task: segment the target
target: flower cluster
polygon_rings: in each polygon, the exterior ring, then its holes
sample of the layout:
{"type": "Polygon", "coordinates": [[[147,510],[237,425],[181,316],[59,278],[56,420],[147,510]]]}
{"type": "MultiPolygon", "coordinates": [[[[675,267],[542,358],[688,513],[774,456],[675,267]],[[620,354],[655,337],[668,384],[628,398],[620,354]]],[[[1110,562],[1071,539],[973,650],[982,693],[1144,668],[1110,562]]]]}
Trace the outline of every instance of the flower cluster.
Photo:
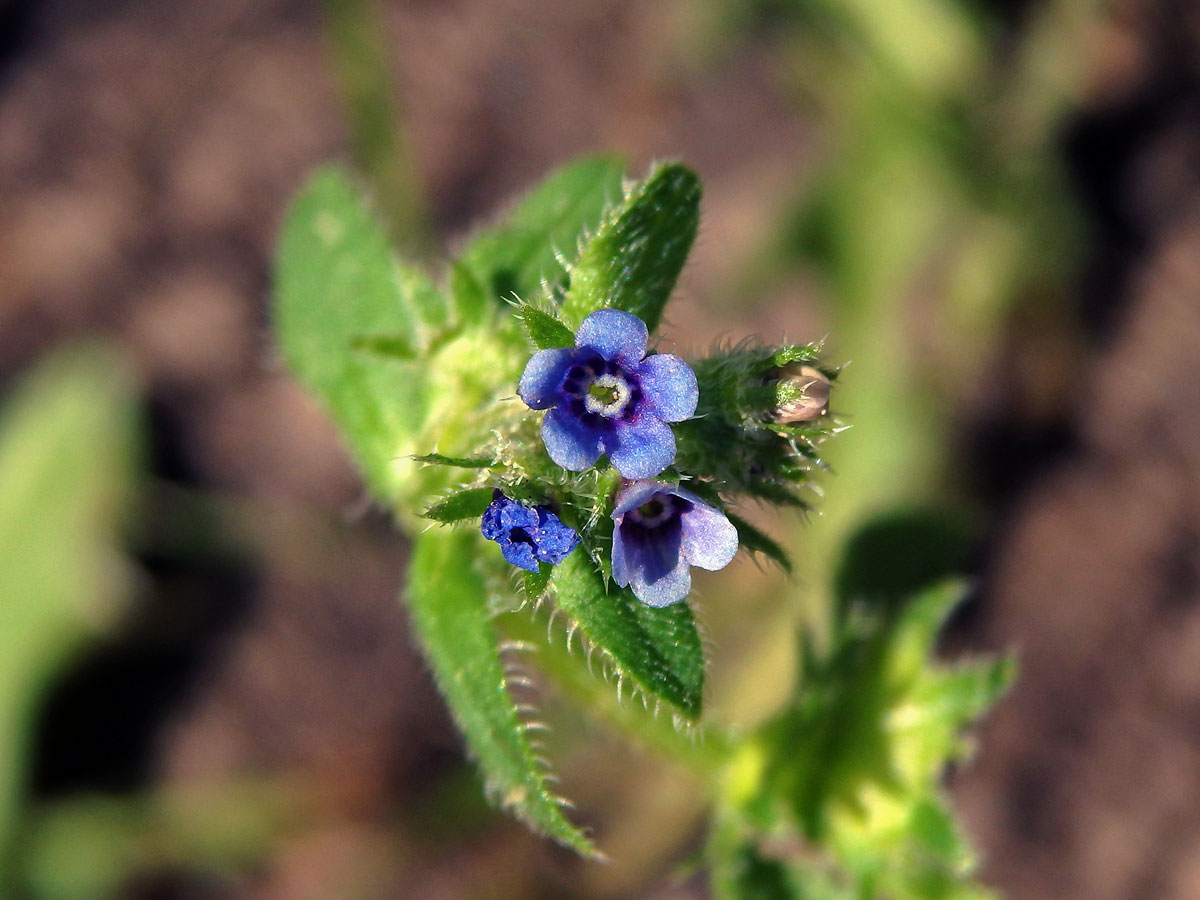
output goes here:
{"type": "MultiPolygon", "coordinates": [[[[649,330],[640,318],[624,311],[607,309],[587,315],[575,335],[575,347],[540,350],[529,360],[519,381],[518,394],[531,409],[546,411],[540,432],[550,460],[567,471],[580,472],[594,466],[604,454],[626,481],[613,502],[612,578],[618,585],[629,588],[647,606],[663,607],[684,600],[691,589],[690,565],[716,571],[729,563],[738,549],[737,531],[724,514],[691,492],[666,481],[648,480],[673,465],[677,447],[671,426],[694,415],[700,395],[696,376],[688,364],[672,354],[646,354],[649,330]]],[[[482,535],[498,543],[507,562],[536,573],[542,563],[558,564],[578,545],[581,537],[546,506],[526,506],[496,490],[482,518],[482,535]]]]}

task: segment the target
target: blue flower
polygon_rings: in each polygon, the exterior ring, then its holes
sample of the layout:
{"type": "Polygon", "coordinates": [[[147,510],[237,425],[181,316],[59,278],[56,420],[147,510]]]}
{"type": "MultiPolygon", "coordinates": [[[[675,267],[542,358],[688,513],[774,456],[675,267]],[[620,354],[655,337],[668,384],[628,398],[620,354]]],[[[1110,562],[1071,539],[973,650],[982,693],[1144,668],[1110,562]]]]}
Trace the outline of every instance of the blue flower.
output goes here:
{"type": "Polygon", "coordinates": [[[691,588],[690,565],[717,571],[730,563],[738,548],[737,532],[726,516],[691,492],[671,484],[653,481],[637,481],[627,485],[618,496],[612,516],[615,521],[612,552],[613,579],[622,587],[630,586],[639,600],[652,607],[662,607],[684,600],[691,588]]]}
{"type": "Polygon", "coordinates": [[[555,564],[562,562],[579,543],[578,535],[546,507],[527,507],[505,496],[497,489],[492,502],[484,512],[481,528],[484,537],[499,544],[504,557],[509,563],[535,573],[539,570],[539,561],[555,564]]]}
{"type": "Polygon", "coordinates": [[[566,470],[582,471],[593,465],[604,452],[625,478],[646,478],[660,473],[675,460],[675,435],[666,423],[683,421],[694,414],[699,396],[695,374],[685,362],[672,354],[645,355],[648,336],[646,325],[636,316],[619,310],[607,309],[592,313],[579,325],[574,348],[540,350],[528,361],[517,389],[522,400],[533,409],[548,409],[542,424],[542,437],[551,459],[566,470]]]}

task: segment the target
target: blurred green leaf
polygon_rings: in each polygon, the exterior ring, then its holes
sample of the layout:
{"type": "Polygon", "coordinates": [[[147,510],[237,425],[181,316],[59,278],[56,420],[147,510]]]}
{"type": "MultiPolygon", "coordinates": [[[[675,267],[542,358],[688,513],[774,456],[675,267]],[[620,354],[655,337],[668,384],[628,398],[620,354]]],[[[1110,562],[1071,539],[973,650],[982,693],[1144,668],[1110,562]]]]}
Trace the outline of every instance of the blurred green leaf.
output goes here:
{"type": "MultiPolygon", "coordinates": [[[[970,878],[975,864],[970,848],[957,830],[940,782],[947,765],[962,758],[968,749],[962,731],[997,700],[1010,682],[1014,671],[1011,659],[990,659],[945,665],[933,658],[938,632],[962,594],[959,586],[952,583],[935,586],[896,606],[858,605],[840,624],[831,649],[823,654],[808,647],[799,697],[795,704],[762,730],[759,743],[746,751],[759,768],[736,805],[754,828],[747,828],[748,840],[761,840],[764,832],[791,834],[791,841],[820,846],[855,892],[845,896],[887,896],[901,900],[982,897],[988,893],[970,878]],[[787,800],[787,814],[780,818],[779,798],[787,800]]],[[[813,861],[799,858],[796,865],[812,874],[813,861]]]]}
{"type": "Polygon", "coordinates": [[[641,318],[652,333],[658,326],[664,308],[689,253],[698,226],[701,189],[699,178],[684,166],[672,163],[659,166],[609,213],[599,230],[587,241],[576,264],[572,268],[570,285],[563,306],[563,318],[569,326],[577,326],[589,313],[602,308],[622,309],[641,318]]]}
{"type": "Polygon", "coordinates": [[[500,224],[480,232],[461,254],[459,265],[464,271],[457,276],[466,294],[472,281],[498,305],[515,297],[527,300],[541,293],[543,282],[556,286],[564,280],[566,272],[558,254],[573,255],[581,236],[596,229],[607,205],[621,198],[622,161],[617,157],[602,156],[587,158],[567,166],[545,180],[519,203],[500,224]]]}
{"type": "Polygon", "coordinates": [[[704,675],[703,649],[692,612],[685,602],[656,610],[643,604],[629,591],[606,583],[586,553],[577,550],[553,570],[552,583],[557,604],[580,629],[592,646],[602,651],[614,666],[617,679],[627,678],[648,695],[665,701],[688,720],[697,721],[701,712],[704,675]]]}
{"type": "Polygon", "coordinates": [[[506,689],[507,679],[497,646],[484,580],[474,566],[482,538],[474,531],[441,529],[418,535],[410,568],[408,597],[416,633],[442,693],[484,775],[489,795],[538,831],[585,855],[596,855],[591,841],[566,819],[531,748],[514,703],[506,689]]]}
{"type": "Polygon", "coordinates": [[[493,499],[494,489],[490,487],[466,489],[450,496],[426,510],[423,517],[445,523],[451,523],[467,519],[481,517],[493,499]]]}
{"type": "Polygon", "coordinates": [[[285,223],[276,264],[277,328],[285,357],[293,372],[319,396],[341,427],[376,495],[393,500],[406,472],[396,461],[411,456],[429,404],[426,394],[429,366],[369,349],[374,342],[415,351],[428,345],[432,329],[445,321],[435,290],[417,271],[396,264],[383,229],[372,216],[347,176],[336,167],[328,167],[316,173],[295,201],[285,223]]]}
{"type": "Polygon", "coordinates": [[[7,401],[0,419],[0,754],[0,847],[8,847],[26,770],[25,749],[34,708],[49,679],[90,634],[111,620],[127,587],[126,573],[117,544],[135,470],[135,395],[128,373],[113,354],[93,348],[62,349],[43,361],[7,401]]]}

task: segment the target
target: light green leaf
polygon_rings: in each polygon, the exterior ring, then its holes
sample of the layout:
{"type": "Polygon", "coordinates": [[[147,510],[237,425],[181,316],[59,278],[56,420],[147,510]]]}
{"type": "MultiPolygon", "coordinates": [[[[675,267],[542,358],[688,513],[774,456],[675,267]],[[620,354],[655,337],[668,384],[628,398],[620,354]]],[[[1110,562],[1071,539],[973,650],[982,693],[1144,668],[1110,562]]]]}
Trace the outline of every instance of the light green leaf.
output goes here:
{"type": "MultiPolygon", "coordinates": [[[[519,203],[499,226],[488,229],[477,235],[461,256],[460,264],[497,304],[514,298],[528,299],[542,292],[542,283],[560,284],[566,274],[557,254],[573,256],[581,236],[596,229],[607,205],[620,199],[623,164],[619,158],[603,156],[584,159],[570,165],[551,176],[519,203]]],[[[463,275],[459,275],[465,288],[469,283],[463,275]]]]}
{"type": "Polygon", "coordinates": [[[276,320],[283,352],[292,371],[320,397],[342,429],[376,495],[393,500],[406,469],[396,463],[410,456],[427,412],[427,367],[405,357],[417,355],[445,322],[444,302],[420,272],[396,264],[383,231],[346,175],[335,167],[319,170],[297,198],[285,223],[276,264],[276,320]]]}
{"type": "Polygon", "coordinates": [[[421,534],[417,539],[409,575],[408,598],[417,635],[442,693],[484,775],[489,794],[537,830],[584,855],[596,855],[590,840],[566,819],[535,758],[513,701],[506,689],[506,679],[489,610],[484,579],[472,564],[480,549],[481,537],[472,531],[441,529],[421,534]]]}
{"type": "Polygon", "coordinates": [[[606,583],[586,553],[576,550],[554,569],[551,580],[557,604],[578,626],[592,646],[603,651],[615,667],[618,678],[626,678],[651,697],[662,699],[688,720],[697,721],[701,712],[704,675],[703,649],[691,610],[684,602],[656,610],[643,604],[629,591],[606,583]]]}
{"type": "Polygon", "coordinates": [[[693,243],[699,219],[700,181],[692,171],[677,163],[659,166],[616,207],[586,245],[570,274],[571,281],[563,307],[563,318],[569,326],[577,327],[588,314],[602,308],[621,309],[639,316],[653,333],[660,321],[663,311],[693,243]]]}
{"type": "Polygon", "coordinates": [[[114,618],[127,587],[127,573],[116,545],[130,494],[134,468],[135,402],[130,378],[115,356],[93,349],[62,350],[43,362],[6,403],[0,421],[0,774],[0,847],[7,847],[24,780],[31,717],[49,678],[91,634],[114,618]]]}
{"type": "Polygon", "coordinates": [[[531,340],[538,349],[568,348],[574,346],[575,338],[574,333],[555,317],[528,304],[521,304],[519,315],[531,340]]]}
{"type": "Polygon", "coordinates": [[[427,510],[423,515],[426,518],[445,523],[451,523],[467,519],[481,517],[493,499],[494,489],[488,487],[463,490],[451,495],[427,510]]]}

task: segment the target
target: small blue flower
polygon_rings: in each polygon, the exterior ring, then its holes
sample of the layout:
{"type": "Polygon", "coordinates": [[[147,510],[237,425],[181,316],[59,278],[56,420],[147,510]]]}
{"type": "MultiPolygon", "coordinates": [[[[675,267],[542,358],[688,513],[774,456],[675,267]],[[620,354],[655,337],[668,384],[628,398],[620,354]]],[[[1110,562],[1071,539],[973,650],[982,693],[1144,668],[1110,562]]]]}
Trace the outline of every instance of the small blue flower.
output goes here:
{"type": "Polygon", "coordinates": [[[483,513],[481,529],[484,537],[499,544],[504,557],[509,563],[535,573],[539,570],[539,561],[555,564],[562,562],[579,543],[578,535],[546,507],[527,507],[505,496],[497,489],[492,502],[483,513]]]}
{"type": "Polygon", "coordinates": [[[617,585],[630,586],[639,600],[652,607],[662,607],[684,600],[691,589],[690,565],[717,571],[730,563],[738,548],[737,532],[726,516],[691,492],[671,484],[653,481],[637,481],[627,485],[617,497],[612,517],[615,521],[612,552],[612,573],[617,585]]]}
{"type": "Polygon", "coordinates": [[[607,309],[592,313],[579,325],[574,348],[540,350],[528,361],[517,390],[523,401],[533,409],[548,409],[542,424],[542,437],[551,459],[566,470],[582,471],[593,465],[604,452],[625,478],[646,478],[660,473],[675,460],[675,436],[667,423],[683,421],[694,414],[698,399],[697,379],[688,364],[672,354],[645,355],[648,336],[646,325],[636,316],[619,310],[607,309]]]}

